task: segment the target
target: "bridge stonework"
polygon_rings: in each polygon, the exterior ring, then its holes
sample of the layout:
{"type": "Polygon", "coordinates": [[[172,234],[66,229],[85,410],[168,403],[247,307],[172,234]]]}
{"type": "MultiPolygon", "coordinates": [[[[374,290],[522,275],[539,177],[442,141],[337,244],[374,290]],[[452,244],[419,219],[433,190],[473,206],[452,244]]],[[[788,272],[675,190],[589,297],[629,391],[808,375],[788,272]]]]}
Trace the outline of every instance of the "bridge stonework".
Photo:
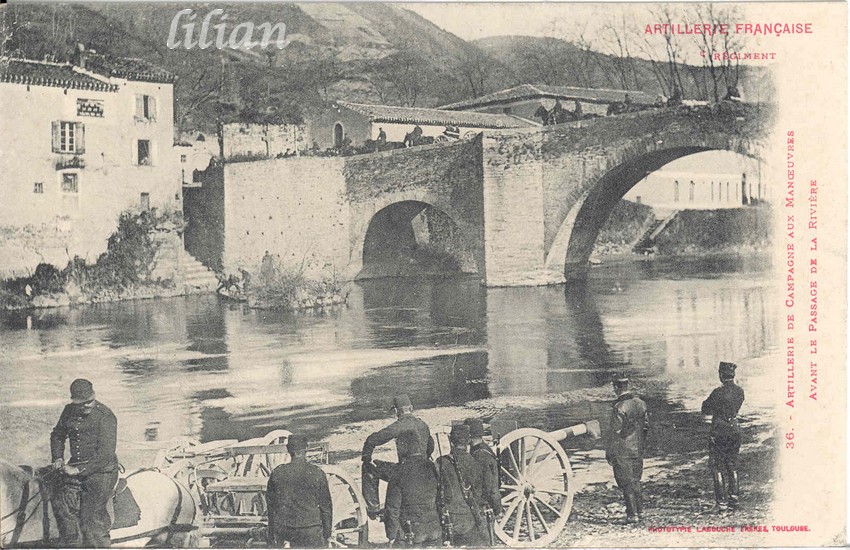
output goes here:
{"type": "Polygon", "coordinates": [[[341,158],[292,158],[225,165],[225,270],[256,266],[266,251],[307,266],[309,272],[331,269],[343,277],[353,277],[364,270],[364,256],[382,248],[416,248],[416,217],[427,213],[427,223],[445,251],[460,258],[464,271],[476,271],[487,286],[506,286],[551,284],[582,275],[599,230],[620,198],[647,174],[680,157],[707,150],[728,150],[756,157],[769,117],[749,107],[722,105],[712,110],[659,109],[534,129],[486,131],[471,140],[341,158]]]}

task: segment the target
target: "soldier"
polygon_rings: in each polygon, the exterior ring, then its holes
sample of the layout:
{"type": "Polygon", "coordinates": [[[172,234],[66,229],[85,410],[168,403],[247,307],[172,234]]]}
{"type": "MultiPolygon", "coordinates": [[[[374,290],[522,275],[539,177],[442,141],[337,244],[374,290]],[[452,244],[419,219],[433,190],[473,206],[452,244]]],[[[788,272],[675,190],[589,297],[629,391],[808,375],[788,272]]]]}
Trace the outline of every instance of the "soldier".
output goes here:
{"type": "Polygon", "coordinates": [[[476,462],[476,475],[479,479],[478,484],[481,492],[477,495],[479,509],[483,512],[484,520],[481,526],[479,537],[479,543],[491,546],[495,544],[495,533],[494,529],[495,517],[501,513],[502,509],[501,498],[499,488],[499,466],[497,457],[491,448],[483,440],[484,430],[482,420],[475,418],[469,418],[464,422],[469,426],[470,436],[470,453],[476,462]]]}
{"type": "Polygon", "coordinates": [[[111,522],[107,507],[118,479],[119,462],[116,455],[117,433],[117,420],[110,409],[96,400],[92,383],[84,379],[75,379],[70,386],[71,403],[65,406],[50,438],[53,466],[71,478],[79,491],[79,507],[70,506],[70,517],[62,517],[58,520],[63,543],[68,546],[77,546],[81,535],[83,546],[95,548],[109,547],[111,522]],[[68,439],[71,454],[69,463],[64,463],[65,443],[68,439]]]}
{"type": "Polygon", "coordinates": [[[423,448],[417,449],[422,456],[430,457],[434,447],[434,443],[427,424],[412,414],[413,408],[409,398],[405,393],[394,397],[392,409],[398,419],[387,427],[370,435],[366,440],[362,453],[362,490],[364,499],[366,503],[368,518],[377,519],[381,514],[378,488],[380,480],[389,481],[398,464],[379,460],[373,462],[372,455],[375,448],[396,439],[397,451],[399,463],[405,458],[402,449],[398,444],[397,437],[406,432],[416,432],[419,436],[419,441],[423,448]]]}
{"type": "Polygon", "coordinates": [[[715,511],[720,512],[727,510],[727,498],[729,508],[737,508],[739,495],[738,491],[737,462],[741,439],[737,416],[745,398],[743,389],[734,382],[736,367],[734,363],[720,362],[718,371],[722,386],[716,388],[702,404],[702,413],[712,416],[709,451],[709,466],[712,471],[715,497],[715,511]]]}
{"type": "Polygon", "coordinates": [[[437,458],[437,466],[440,476],[443,515],[452,525],[450,540],[451,544],[456,547],[487,544],[486,535],[481,528],[483,523],[478,503],[482,491],[477,464],[468,451],[470,440],[470,429],[466,424],[453,424],[449,437],[451,453],[437,458]]]}
{"type": "Polygon", "coordinates": [[[614,380],[613,385],[617,398],[613,406],[610,424],[609,444],[606,450],[606,459],[613,468],[615,480],[624,495],[627,516],[626,523],[636,523],[643,520],[643,508],[640,482],[643,469],[644,440],[649,429],[649,419],[645,403],[630,390],[630,380],[624,376],[614,380]]]}
{"type": "Polygon", "coordinates": [[[411,546],[429,547],[440,546],[442,533],[437,505],[439,489],[438,474],[433,462],[423,454],[423,444],[419,434],[415,431],[409,430],[401,433],[396,440],[397,448],[401,461],[396,467],[388,484],[386,499],[385,530],[390,546],[400,544],[411,546]]]}
{"type": "Polygon", "coordinates": [[[266,494],[268,509],[269,541],[272,546],[282,547],[286,541],[292,548],[316,548],[327,547],[327,542],[331,536],[333,521],[332,501],[326,476],[320,468],[306,461],[307,437],[300,434],[291,434],[287,441],[288,452],[291,456],[291,462],[277,466],[269,477],[266,494]]]}

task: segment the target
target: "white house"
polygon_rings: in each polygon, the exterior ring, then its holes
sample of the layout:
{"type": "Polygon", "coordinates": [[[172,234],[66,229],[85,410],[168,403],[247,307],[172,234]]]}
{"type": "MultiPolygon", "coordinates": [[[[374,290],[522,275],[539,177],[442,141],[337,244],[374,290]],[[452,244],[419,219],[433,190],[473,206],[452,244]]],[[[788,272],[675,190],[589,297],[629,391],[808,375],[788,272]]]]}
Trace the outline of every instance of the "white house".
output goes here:
{"type": "Polygon", "coordinates": [[[93,262],[104,249],[121,211],[154,208],[171,211],[182,211],[181,176],[174,148],[173,76],[138,59],[110,59],[89,54],[76,65],[17,59],[0,61],[0,154],[0,274],[25,273],[43,261],[62,267],[76,254],[93,262]]]}

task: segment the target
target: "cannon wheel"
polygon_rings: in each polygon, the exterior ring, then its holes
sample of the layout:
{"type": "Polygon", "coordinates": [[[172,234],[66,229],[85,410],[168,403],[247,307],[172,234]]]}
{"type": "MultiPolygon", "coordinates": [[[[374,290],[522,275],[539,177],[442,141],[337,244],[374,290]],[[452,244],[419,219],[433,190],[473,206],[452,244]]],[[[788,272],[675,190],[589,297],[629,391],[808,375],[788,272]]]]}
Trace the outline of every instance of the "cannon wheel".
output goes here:
{"type": "Polygon", "coordinates": [[[547,433],[537,429],[523,428],[506,433],[499,442],[498,451],[500,470],[500,489],[502,497],[503,513],[496,521],[495,533],[506,545],[514,547],[540,547],[551,543],[562,530],[569,516],[573,501],[572,470],[567,456],[560,444],[547,433]]]}
{"type": "Polygon", "coordinates": [[[320,467],[327,477],[332,500],[334,519],[335,523],[331,538],[332,547],[338,548],[357,547],[365,547],[368,542],[368,525],[365,502],[362,497],[361,490],[345,472],[333,466],[324,465],[320,467]]]}

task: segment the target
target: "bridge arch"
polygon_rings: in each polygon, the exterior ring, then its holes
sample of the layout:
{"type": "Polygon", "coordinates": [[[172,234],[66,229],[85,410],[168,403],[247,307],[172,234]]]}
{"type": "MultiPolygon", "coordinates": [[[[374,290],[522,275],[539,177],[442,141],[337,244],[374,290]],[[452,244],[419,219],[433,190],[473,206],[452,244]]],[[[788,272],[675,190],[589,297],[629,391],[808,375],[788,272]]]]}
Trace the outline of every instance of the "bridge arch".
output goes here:
{"type": "Polygon", "coordinates": [[[606,148],[604,157],[596,162],[584,165],[584,171],[578,185],[571,188],[568,198],[548,197],[554,201],[560,200],[560,205],[547,223],[551,232],[545,257],[545,268],[551,280],[566,280],[580,278],[586,273],[586,266],[598,234],[616,205],[625,194],[648,174],[679,158],[706,151],[732,151],[748,157],[757,157],[754,143],[739,133],[724,131],[702,133],[692,126],[687,125],[678,129],[667,129],[663,134],[647,135],[615,143],[606,148]]]}
{"type": "Polygon", "coordinates": [[[374,212],[368,216],[368,223],[353,242],[352,254],[360,254],[357,279],[392,276],[402,276],[422,274],[481,273],[483,259],[476,253],[474,235],[469,234],[469,229],[450,207],[418,198],[410,198],[401,200],[385,200],[374,207],[374,212]]]}

